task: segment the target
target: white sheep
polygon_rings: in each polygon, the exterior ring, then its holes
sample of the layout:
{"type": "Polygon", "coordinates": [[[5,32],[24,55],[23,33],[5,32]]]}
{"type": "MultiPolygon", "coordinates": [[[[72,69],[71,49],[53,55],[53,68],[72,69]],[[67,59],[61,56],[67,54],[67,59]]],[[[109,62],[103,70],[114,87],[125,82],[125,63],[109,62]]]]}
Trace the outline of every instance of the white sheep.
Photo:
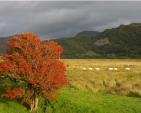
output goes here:
{"type": "Polygon", "coordinates": [[[83,70],[88,70],[85,68],[83,68],[83,70]]]}
{"type": "Polygon", "coordinates": [[[93,70],[93,68],[88,68],[89,70],[93,70]]]}
{"type": "Polygon", "coordinates": [[[130,68],[126,68],[126,70],[130,70],[130,68]]]}
{"type": "Polygon", "coordinates": [[[101,69],[99,68],[95,68],[95,70],[99,71],[101,69]]]}
{"type": "Polygon", "coordinates": [[[112,68],[108,68],[110,71],[114,69],[112,68]]]}
{"type": "Polygon", "coordinates": [[[115,68],[113,69],[117,71],[118,69],[119,68],[115,68]]]}

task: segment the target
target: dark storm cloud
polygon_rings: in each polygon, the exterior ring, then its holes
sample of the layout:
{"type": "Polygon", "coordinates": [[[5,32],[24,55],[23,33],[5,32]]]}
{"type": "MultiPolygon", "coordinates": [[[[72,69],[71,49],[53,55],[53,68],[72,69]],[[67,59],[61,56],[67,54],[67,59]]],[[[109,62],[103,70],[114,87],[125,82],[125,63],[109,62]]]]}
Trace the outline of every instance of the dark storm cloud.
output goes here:
{"type": "Polygon", "coordinates": [[[141,23],[141,17],[140,13],[141,9],[141,1],[136,2],[130,1],[123,2],[123,1],[114,2],[100,1],[89,1],[91,2],[83,1],[79,2],[73,1],[51,1],[53,2],[45,1],[30,1],[32,2],[26,1],[22,1],[8,2],[0,1],[0,37],[7,36],[29,31],[30,32],[35,32],[41,37],[45,39],[57,38],[62,37],[68,37],[73,36],[77,33],[84,30],[91,30],[102,31],[108,28],[111,28],[119,26],[121,24],[129,24],[135,22],[141,23]]]}

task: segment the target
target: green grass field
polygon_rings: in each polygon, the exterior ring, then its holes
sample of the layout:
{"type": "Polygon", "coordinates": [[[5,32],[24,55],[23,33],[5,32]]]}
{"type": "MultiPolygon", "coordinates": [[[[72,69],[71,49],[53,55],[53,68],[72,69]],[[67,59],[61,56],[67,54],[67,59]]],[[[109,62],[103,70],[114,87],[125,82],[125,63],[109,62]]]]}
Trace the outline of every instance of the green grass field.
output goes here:
{"type": "MultiPolygon", "coordinates": [[[[62,90],[61,90],[57,101],[55,102],[52,101],[50,106],[49,106],[45,112],[40,108],[43,107],[41,101],[40,103],[40,107],[38,113],[78,113],[141,113],[141,107],[140,102],[141,104],[141,99],[139,98],[113,95],[97,93],[89,92],[84,92],[75,90],[71,90],[67,88],[62,90]]],[[[10,101],[6,99],[0,99],[0,113],[29,113],[29,110],[24,106],[19,105],[19,102],[15,100],[16,101],[10,101]]]]}
{"type": "MultiPolygon", "coordinates": [[[[64,88],[59,91],[58,100],[55,102],[51,101],[51,103],[47,108],[46,110],[42,109],[44,107],[43,105],[42,98],[40,98],[39,107],[38,113],[93,113],[141,113],[141,60],[128,60],[130,59],[122,60],[117,60],[119,59],[111,60],[104,59],[100,60],[89,60],[87,59],[83,60],[79,59],[74,60],[66,59],[61,61],[65,62],[65,65],[70,65],[67,68],[68,71],[67,74],[70,80],[70,85],[65,88],[64,88]],[[109,71],[108,69],[109,67],[118,68],[118,70],[109,71]],[[95,70],[96,67],[100,68],[99,72],[95,70]],[[130,68],[132,70],[125,70],[126,67],[130,68]],[[93,70],[88,70],[88,68],[93,68],[93,70]],[[83,71],[84,66],[87,70],[83,71]]],[[[3,98],[0,98],[0,113],[30,113],[30,112],[27,106],[23,106],[19,105],[20,101],[18,100],[11,101],[7,99],[3,98]]],[[[3,86],[1,84],[0,86],[0,93],[1,93],[5,90],[3,86]]]]}

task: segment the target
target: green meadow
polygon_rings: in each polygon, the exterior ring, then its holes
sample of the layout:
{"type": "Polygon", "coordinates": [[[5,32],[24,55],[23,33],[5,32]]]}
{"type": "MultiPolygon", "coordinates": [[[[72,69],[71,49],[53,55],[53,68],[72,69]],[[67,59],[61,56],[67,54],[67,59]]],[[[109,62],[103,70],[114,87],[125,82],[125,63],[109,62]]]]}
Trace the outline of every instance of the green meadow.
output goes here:
{"type": "MultiPolygon", "coordinates": [[[[45,105],[43,104],[43,100],[44,99],[40,98],[39,107],[38,113],[94,113],[141,113],[141,60],[131,59],[95,59],[97,60],[91,59],[62,59],[62,60],[65,64],[66,65],[70,65],[67,67],[67,71],[66,73],[70,81],[70,84],[62,89],[58,91],[59,93],[57,97],[58,98],[56,102],[49,100],[51,104],[45,105]],[[113,68],[113,70],[109,70],[109,68],[113,68]],[[130,70],[126,70],[126,68],[130,68],[130,70]],[[94,69],[99,67],[99,70],[94,69]],[[83,68],[87,68],[84,71],[83,68]],[[114,68],[118,68],[115,71],[114,68]]],[[[21,106],[20,103],[20,99],[17,99],[12,101],[5,98],[0,98],[0,113],[30,113],[29,106],[25,105],[21,106]]],[[[6,89],[2,86],[3,81],[0,81],[0,93],[3,93],[6,89]]]]}

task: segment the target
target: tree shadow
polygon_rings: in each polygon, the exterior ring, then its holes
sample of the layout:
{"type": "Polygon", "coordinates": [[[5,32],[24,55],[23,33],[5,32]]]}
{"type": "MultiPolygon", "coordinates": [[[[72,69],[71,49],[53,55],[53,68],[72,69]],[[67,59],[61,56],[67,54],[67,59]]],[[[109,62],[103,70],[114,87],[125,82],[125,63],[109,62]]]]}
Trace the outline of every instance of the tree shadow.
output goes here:
{"type": "MultiPolygon", "coordinates": [[[[12,100],[8,99],[10,98],[2,97],[2,94],[6,94],[6,90],[9,89],[7,87],[3,85],[3,80],[0,80],[0,103],[4,104],[6,106],[12,105],[9,103],[12,101],[15,103],[19,104],[19,106],[22,100],[22,98],[17,98],[12,100]]],[[[28,104],[24,104],[21,106],[24,106],[28,111],[30,108],[30,106],[28,104]]]]}
{"type": "MultiPolygon", "coordinates": [[[[11,105],[11,101],[14,103],[18,104],[19,106],[20,104],[21,103],[23,98],[16,98],[12,100],[8,99],[10,98],[2,97],[2,94],[6,94],[6,90],[10,88],[11,87],[6,87],[4,84],[3,86],[4,80],[0,79],[0,103],[4,105],[4,106],[13,107],[15,106],[12,104],[11,105]]],[[[40,98],[39,109],[40,107],[39,111],[42,111],[43,113],[47,113],[46,112],[48,108],[52,108],[51,100],[47,100],[42,98],[40,98]]],[[[28,112],[29,110],[30,112],[30,105],[29,105],[25,103],[20,106],[24,106],[28,112]]]]}
{"type": "Polygon", "coordinates": [[[140,98],[141,98],[141,95],[140,95],[136,93],[130,92],[127,96],[131,97],[140,98]]]}
{"type": "Polygon", "coordinates": [[[5,88],[7,87],[3,86],[3,80],[0,80],[0,103],[2,103],[7,104],[9,100],[10,99],[4,98],[3,99],[2,94],[5,94],[7,89],[5,88]]]}

